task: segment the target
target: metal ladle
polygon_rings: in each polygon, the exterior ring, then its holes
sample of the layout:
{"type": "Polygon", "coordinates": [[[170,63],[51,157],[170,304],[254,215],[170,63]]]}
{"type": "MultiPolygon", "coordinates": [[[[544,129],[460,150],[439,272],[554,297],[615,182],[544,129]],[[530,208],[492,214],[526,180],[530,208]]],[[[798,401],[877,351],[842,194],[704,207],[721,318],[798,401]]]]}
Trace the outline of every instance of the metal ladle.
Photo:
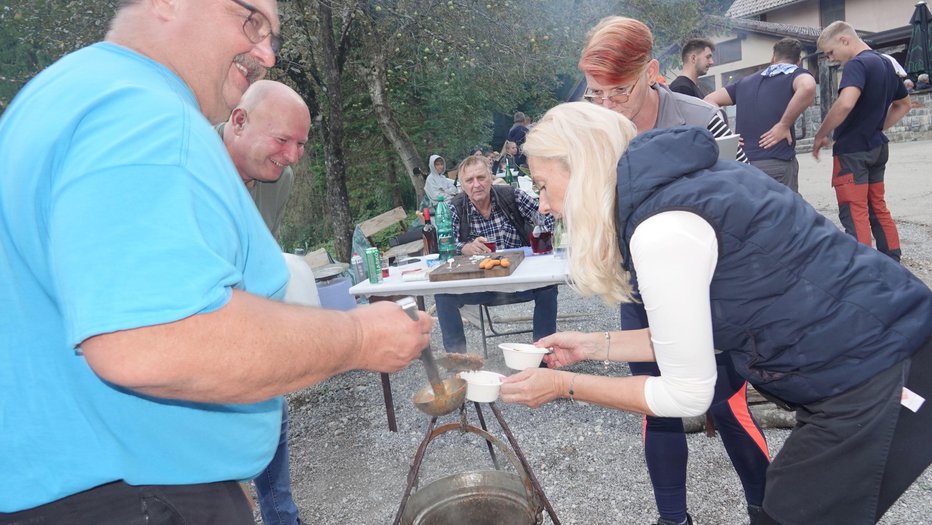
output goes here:
{"type": "MultiPolygon", "coordinates": [[[[418,391],[413,398],[413,402],[418,409],[432,416],[438,416],[447,414],[459,408],[465,400],[466,388],[466,382],[455,375],[445,380],[442,379],[429,344],[422,350],[420,358],[427,374],[430,385],[418,391]]],[[[417,305],[412,297],[407,297],[397,301],[397,302],[412,320],[417,320],[417,305]]]]}

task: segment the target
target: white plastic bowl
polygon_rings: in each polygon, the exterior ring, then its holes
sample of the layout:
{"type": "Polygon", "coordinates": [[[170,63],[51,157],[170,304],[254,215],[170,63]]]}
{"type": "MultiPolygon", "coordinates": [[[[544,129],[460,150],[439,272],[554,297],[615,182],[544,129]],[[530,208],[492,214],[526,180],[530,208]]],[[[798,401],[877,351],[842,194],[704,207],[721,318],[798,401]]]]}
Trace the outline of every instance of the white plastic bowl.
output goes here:
{"type": "Polygon", "coordinates": [[[539,366],[544,355],[549,351],[545,348],[537,347],[531,344],[517,343],[503,343],[498,346],[502,349],[506,366],[515,370],[522,370],[539,366]]]}
{"type": "Polygon", "coordinates": [[[466,399],[476,402],[493,402],[498,400],[501,381],[505,376],[501,374],[493,372],[480,370],[476,371],[460,372],[460,377],[467,382],[466,399]]]}

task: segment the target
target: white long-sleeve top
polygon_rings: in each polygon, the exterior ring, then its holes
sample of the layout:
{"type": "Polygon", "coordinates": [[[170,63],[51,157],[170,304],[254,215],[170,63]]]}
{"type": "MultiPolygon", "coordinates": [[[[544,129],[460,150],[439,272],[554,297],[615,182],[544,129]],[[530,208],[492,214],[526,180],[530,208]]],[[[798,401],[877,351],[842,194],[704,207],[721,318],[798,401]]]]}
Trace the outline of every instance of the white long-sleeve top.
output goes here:
{"type": "Polygon", "coordinates": [[[716,235],[710,224],[694,213],[683,211],[668,211],[648,218],[637,227],[630,241],[630,254],[637,276],[639,289],[647,314],[655,357],[662,375],[647,379],[644,394],[649,408],[655,415],[665,417],[682,417],[702,414],[711,402],[717,375],[714,350],[709,289],[718,256],[716,235]]]}

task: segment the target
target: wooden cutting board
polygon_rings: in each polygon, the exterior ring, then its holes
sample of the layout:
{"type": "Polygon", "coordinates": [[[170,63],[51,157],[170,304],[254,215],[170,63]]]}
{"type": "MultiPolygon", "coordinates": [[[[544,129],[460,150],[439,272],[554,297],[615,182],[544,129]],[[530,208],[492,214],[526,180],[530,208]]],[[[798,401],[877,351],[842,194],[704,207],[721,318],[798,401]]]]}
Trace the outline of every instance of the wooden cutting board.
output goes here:
{"type": "Polygon", "coordinates": [[[443,263],[432,269],[429,275],[429,281],[443,281],[463,279],[471,279],[491,277],[501,277],[510,275],[524,259],[524,253],[521,249],[516,251],[504,251],[496,252],[489,255],[507,257],[511,263],[509,267],[504,268],[499,265],[487,270],[479,268],[480,259],[473,261],[470,256],[454,256],[452,266],[443,263]]]}

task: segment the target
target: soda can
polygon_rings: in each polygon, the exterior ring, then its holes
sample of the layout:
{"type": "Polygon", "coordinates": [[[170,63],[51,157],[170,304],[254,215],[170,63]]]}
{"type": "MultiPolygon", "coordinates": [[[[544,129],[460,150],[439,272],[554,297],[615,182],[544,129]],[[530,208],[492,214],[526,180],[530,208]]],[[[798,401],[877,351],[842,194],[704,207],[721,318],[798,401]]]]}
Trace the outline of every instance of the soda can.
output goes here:
{"type": "Polygon", "coordinates": [[[365,249],[364,260],[370,284],[375,284],[382,282],[381,265],[381,258],[378,248],[374,247],[365,249]]]}

